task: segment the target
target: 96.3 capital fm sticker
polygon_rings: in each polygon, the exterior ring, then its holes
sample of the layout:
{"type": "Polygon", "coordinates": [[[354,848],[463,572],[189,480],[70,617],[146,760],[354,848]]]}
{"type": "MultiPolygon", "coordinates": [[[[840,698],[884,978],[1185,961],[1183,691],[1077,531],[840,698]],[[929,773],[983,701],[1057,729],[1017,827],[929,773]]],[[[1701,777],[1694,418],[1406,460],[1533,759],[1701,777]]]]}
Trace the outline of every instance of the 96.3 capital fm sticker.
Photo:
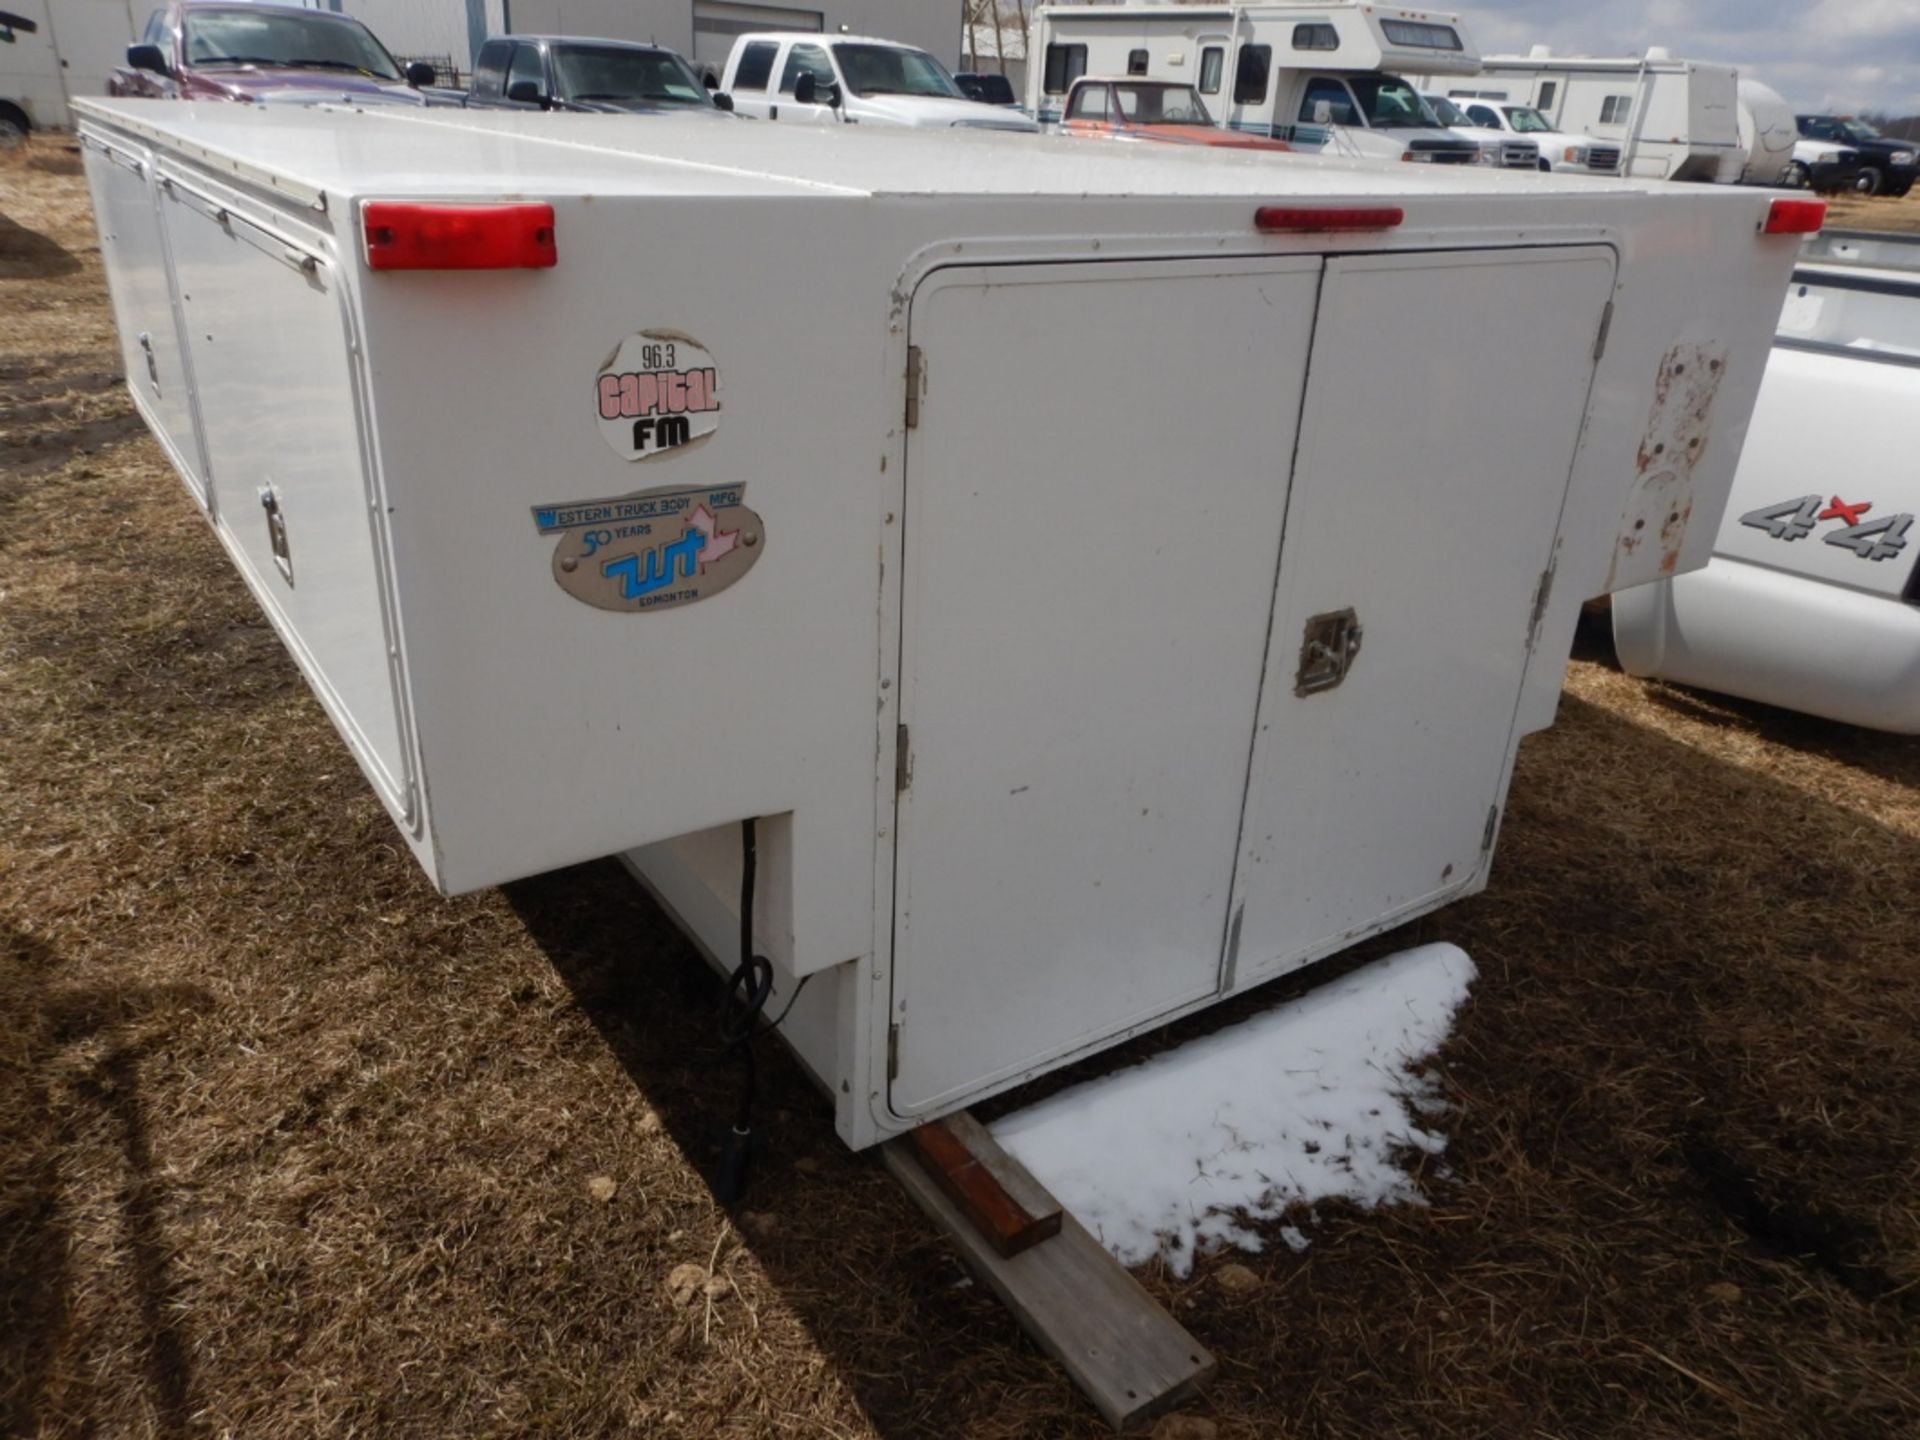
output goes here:
{"type": "Polygon", "coordinates": [[[718,430],[720,419],[720,371],[711,354],[689,336],[669,329],[645,330],[629,336],[607,357],[594,381],[593,408],[600,433],[616,454],[629,461],[654,461],[704,441],[718,430]]]}

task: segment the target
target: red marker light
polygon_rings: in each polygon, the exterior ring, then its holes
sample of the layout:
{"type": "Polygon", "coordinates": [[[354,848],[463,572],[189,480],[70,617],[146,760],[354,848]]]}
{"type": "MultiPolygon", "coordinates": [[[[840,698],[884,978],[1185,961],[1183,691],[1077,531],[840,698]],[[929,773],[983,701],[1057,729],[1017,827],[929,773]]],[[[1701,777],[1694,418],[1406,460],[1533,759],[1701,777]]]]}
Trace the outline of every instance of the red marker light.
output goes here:
{"type": "Polygon", "coordinates": [[[475,205],[398,202],[366,202],[363,213],[367,259],[370,269],[460,270],[554,267],[557,263],[553,207],[546,204],[497,204],[475,205]]]}
{"type": "Polygon", "coordinates": [[[1815,234],[1822,228],[1828,207],[1827,201],[1815,199],[1782,199],[1773,200],[1766,220],[1761,228],[1763,234],[1815,234]]]}
{"type": "Polygon", "coordinates": [[[1263,233],[1313,233],[1331,231],[1367,231],[1389,229],[1402,225],[1405,211],[1398,207],[1303,207],[1269,206],[1258,208],[1255,217],[1256,228],[1263,233]]]}

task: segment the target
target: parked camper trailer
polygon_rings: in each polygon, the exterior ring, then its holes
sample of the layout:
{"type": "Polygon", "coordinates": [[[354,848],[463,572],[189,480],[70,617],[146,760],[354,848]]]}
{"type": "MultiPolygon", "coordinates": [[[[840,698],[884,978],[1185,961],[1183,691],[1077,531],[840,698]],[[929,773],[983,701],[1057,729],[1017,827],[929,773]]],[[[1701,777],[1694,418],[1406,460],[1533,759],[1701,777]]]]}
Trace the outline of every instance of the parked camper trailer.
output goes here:
{"type": "Polygon", "coordinates": [[[1920,735],[1920,473],[1913,464],[1913,418],[1920,413],[1920,236],[1837,230],[1814,239],[1793,277],[1713,558],[1704,569],[1615,596],[1612,614],[1616,648],[1629,674],[1655,677],[1881,730],[1920,735]]]}
{"type": "Polygon", "coordinates": [[[1787,184],[1799,138],[1796,115],[1789,104],[1776,91],[1756,80],[1741,75],[1737,83],[1738,131],[1744,154],[1740,183],[1767,186],[1787,184]]]}
{"type": "Polygon", "coordinates": [[[1399,72],[1412,69],[1471,75],[1479,62],[1459,16],[1344,0],[1316,5],[1284,0],[1268,4],[1198,5],[1145,4],[1042,7],[1035,12],[1027,106],[1044,122],[1058,121],[1066,94],[1079,76],[1138,76],[1191,83],[1223,125],[1289,142],[1295,149],[1341,156],[1445,164],[1475,164],[1482,147],[1443,128],[1399,72]]]}
{"type": "Polygon", "coordinates": [[[1705,562],[1797,242],[1825,207],[1804,197],[1395,164],[1293,163],[1209,149],[887,129],[400,107],[209,105],[82,101],[84,150],[130,393],[432,881],[450,894],[618,853],[723,965],[742,955],[743,820],[758,828],[754,925],[787,1039],[832,1098],[841,1135],[863,1147],[1484,888],[1520,737],[1551,723],[1581,599],[1705,562]],[[1168,338],[1192,334],[1235,363],[1183,369],[1168,338]],[[1653,444],[1676,453],[1656,477],[1635,462],[1653,444]]]}
{"type": "Polygon", "coordinates": [[[124,61],[125,52],[146,17],[147,4],[129,0],[5,0],[0,5],[0,148],[16,142],[32,130],[67,127],[70,123],[69,102],[76,97],[106,95],[109,72],[124,61]]]}
{"type": "Polygon", "coordinates": [[[1547,47],[1537,45],[1528,56],[1485,56],[1473,80],[1444,80],[1444,93],[1456,99],[1471,96],[1530,104],[1560,131],[1588,135],[1621,151],[1621,173],[1635,177],[1734,183],[1746,160],[1738,130],[1737,73],[1733,66],[1672,59],[1664,49],[1652,48],[1642,57],[1555,57],[1547,47]]]}

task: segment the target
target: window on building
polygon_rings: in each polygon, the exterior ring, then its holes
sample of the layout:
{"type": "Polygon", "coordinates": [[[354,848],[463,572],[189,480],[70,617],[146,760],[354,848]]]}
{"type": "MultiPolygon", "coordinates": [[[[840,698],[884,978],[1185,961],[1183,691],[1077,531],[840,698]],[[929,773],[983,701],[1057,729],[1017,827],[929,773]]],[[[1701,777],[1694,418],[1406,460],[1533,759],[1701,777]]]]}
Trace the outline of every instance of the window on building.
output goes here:
{"type": "Polygon", "coordinates": [[[1050,43],[1045,51],[1043,87],[1046,94],[1063,94],[1075,79],[1086,73],[1087,63],[1087,46],[1083,44],[1064,44],[1050,43]]]}
{"type": "Polygon", "coordinates": [[[1624,125],[1627,121],[1631,108],[1631,95],[1614,95],[1603,98],[1599,123],[1611,125],[1624,125]]]}
{"type": "Polygon", "coordinates": [[[1269,75],[1272,68],[1272,47],[1267,45],[1242,44],[1237,57],[1234,103],[1244,105],[1257,105],[1265,103],[1268,93],[1269,75]]]}
{"type": "Polygon", "coordinates": [[[1204,94],[1217,94],[1221,87],[1224,62],[1224,49],[1219,46],[1207,46],[1202,52],[1199,76],[1199,89],[1204,94]]]}
{"type": "Polygon", "coordinates": [[[1549,113],[1557,96],[1557,81],[1549,80],[1541,83],[1537,104],[1537,108],[1549,113]]]}
{"type": "Polygon", "coordinates": [[[1338,33],[1333,25],[1324,23],[1305,23],[1294,26],[1291,46],[1296,50],[1333,51],[1338,49],[1338,33]]]}
{"type": "Polygon", "coordinates": [[[1132,76],[1145,76],[1148,72],[1149,55],[1147,50],[1143,48],[1130,50],[1127,63],[1127,75],[1132,76]]]}

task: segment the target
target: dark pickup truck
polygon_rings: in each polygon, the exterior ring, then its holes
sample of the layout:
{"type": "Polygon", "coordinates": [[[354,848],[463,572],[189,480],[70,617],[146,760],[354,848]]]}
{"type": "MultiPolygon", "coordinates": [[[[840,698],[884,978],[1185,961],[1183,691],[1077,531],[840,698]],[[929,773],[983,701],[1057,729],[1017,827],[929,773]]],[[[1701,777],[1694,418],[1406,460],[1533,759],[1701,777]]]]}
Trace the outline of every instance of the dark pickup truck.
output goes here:
{"type": "Polygon", "coordinates": [[[1798,132],[1803,138],[1824,141],[1845,146],[1860,153],[1862,166],[1856,188],[1865,195],[1882,194],[1896,198],[1909,194],[1920,170],[1915,161],[1920,145],[1883,136],[1871,126],[1853,117],[1797,115],[1798,132]]]}
{"type": "Polygon", "coordinates": [[[588,38],[513,35],[488,39],[476,57],[467,103],[470,108],[539,108],[545,110],[611,113],[704,113],[717,116],[733,109],[730,96],[710,91],[678,52],[656,46],[588,38]]]}
{"type": "Polygon", "coordinates": [[[345,15],[269,3],[209,3],[205,0],[178,0],[154,10],[139,42],[127,47],[128,65],[110,74],[107,93],[114,96],[241,101],[341,99],[422,105],[448,102],[449,92],[430,93],[433,68],[420,62],[403,68],[364,24],[345,15]]]}

